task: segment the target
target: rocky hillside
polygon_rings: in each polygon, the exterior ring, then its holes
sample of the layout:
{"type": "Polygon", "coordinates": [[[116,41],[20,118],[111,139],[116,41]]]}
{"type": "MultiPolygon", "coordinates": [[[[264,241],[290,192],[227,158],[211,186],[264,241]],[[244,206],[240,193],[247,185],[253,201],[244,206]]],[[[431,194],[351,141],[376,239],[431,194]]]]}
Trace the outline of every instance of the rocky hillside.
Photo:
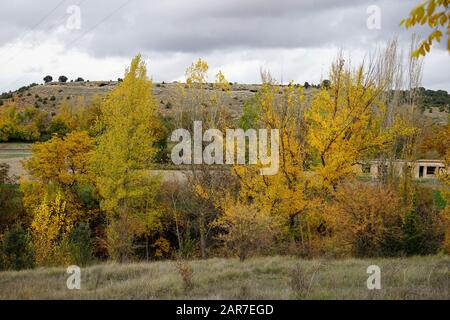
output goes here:
{"type": "MultiPolygon", "coordinates": [[[[70,104],[76,104],[83,100],[87,105],[95,96],[102,96],[114,89],[118,82],[114,81],[84,81],[80,82],[70,82],[64,83],[58,82],[54,82],[46,84],[34,84],[23,87],[13,92],[3,93],[0,97],[0,113],[7,102],[15,102],[19,109],[22,110],[27,106],[34,106],[46,112],[50,115],[55,115],[58,110],[58,106],[64,101],[70,104]]],[[[212,83],[204,86],[199,94],[207,94],[220,96],[225,105],[228,106],[232,116],[238,117],[241,113],[244,102],[254,96],[261,86],[257,84],[233,84],[229,95],[213,88],[212,83]]],[[[167,115],[180,106],[182,100],[181,95],[181,90],[195,90],[193,89],[186,89],[184,84],[178,83],[154,83],[153,89],[153,93],[162,113],[167,115]]],[[[444,124],[448,122],[448,114],[449,109],[448,104],[442,105],[431,99],[421,99],[427,102],[422,105],[423,114],[434,122],[444,124]]],[[[440,90],[436,91],[423,89],[424,97],[431,97],[429,93],[438,93],[447,92],[440,90]]],[[[311,93],[314,88],[306,90],[307,97],[311,93]]]]}
{"type": "MultiPolygon", "coordinates": [[[[82,99],[87,105],[95,96],[102,96],[114,89],[118,82],[116,81],[86,81],[84,82],[73,82],[63,83],[57,82],[38,85],[32,85],[21,88],[15,92],[3,94],[0,101],[0,110],[2,109],[1,104],[5,105],[8,102],[15,102],[19,109],[22,110],[28,106],[33,106],[53,115],[58,111],[58,106],[65,101],[70,104],[76,104],[82,99]]],[[[245,101],[251,98],[260,89],[261,85],[233,84],[230,94],[214,89],[212,85],[206,85],[202,90],[211,95],[214,94],[219,95],[224,102],[235,115],[239,114],[245,101]]],[[[153,94],[160,107],[161,112],[165,113],[169,113],[179,105],[182,90],[192,90],[185,88],[184,84],[176,83],[154,83],[153,90],[153,94]]]]}

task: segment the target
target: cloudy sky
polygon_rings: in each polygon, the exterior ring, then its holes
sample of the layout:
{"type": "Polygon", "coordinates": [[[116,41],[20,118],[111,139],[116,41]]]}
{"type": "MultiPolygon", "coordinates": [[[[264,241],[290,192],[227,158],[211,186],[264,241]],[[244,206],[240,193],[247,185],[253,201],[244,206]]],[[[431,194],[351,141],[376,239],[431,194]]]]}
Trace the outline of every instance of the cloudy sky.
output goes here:
{"type": "MultiPolygon", "coordinates": [[[[140,51],[148,64],[150,76],[156,81],[182,80],[187,66],[199,57],[207,60],[210,66],[210,79],[220,68],[230,81],[244,83],[259,83],[261,68],[270,70],[279,81],[316,82],[327,77],[329,65],[340,49],[355,63],[393,37],[398,37],[400,44],[407,52],[411,32],[399,27],[399,22],[419,0],[188,0],[100,0],[96,1],[78,0],[13,0],[0,3],[0,92],[14,89],[32,82],[40,82],[47,73],[56,78],[60,75],[65,75],[71,79],[79,76],[91,80],[113,80],[123,76],[124,69],[134,55],[140,51]],[[375,19],[379,8],[379,29],[375,19]]],[[[426,88],[450,90],[450,56],[443,47],[435,46],[425,61],[423,84],[426,88]]]]}

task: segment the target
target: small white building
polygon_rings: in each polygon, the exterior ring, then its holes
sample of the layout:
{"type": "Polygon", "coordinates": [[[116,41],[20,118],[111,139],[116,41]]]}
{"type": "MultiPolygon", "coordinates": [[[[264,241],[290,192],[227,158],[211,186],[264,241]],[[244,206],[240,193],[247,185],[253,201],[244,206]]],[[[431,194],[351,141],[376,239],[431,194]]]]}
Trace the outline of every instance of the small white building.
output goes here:
{"type": "Polygon", "coordinates": [[[450,168],[446,168],[443,160],[435,160],[422,159],[414,161],[399,160],[391,161],[386,161],[374,160],[366,162],[367,163],[357,165],[357,172],[364,174],[370,174],[371,178],[376,178],[380,176],[381,171],[388,172],[392,164],[396,173],[400,175],[404,172],[406,166],[411,169],[412,176],[416,179],[424,179],[437,178],[438,173],[444,170],[449,170],[450,168]]]}

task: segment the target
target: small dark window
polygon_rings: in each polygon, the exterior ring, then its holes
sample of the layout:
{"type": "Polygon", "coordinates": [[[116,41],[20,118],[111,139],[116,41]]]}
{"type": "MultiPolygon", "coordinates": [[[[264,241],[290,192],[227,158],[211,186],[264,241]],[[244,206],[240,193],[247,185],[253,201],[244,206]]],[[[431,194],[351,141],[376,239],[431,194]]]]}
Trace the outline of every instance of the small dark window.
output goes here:
{"type": "Polygon", "coordinates": [[[420,166],[419,169],[419,176],[420,178],[423,177],[424,171],[424,166],[420,166]]]}
{"type": "Polygon", "coordinates": [[[362,167],[362,172],[365,173],[370,173],[370,166],[371,168],[370,164],[363,164],[362,167]]]}
{"type": "Polygon", "coordinates": [[[436,167],[427,167],[426,171],[427,175],[434,175],[436,170],[436,167]]]}

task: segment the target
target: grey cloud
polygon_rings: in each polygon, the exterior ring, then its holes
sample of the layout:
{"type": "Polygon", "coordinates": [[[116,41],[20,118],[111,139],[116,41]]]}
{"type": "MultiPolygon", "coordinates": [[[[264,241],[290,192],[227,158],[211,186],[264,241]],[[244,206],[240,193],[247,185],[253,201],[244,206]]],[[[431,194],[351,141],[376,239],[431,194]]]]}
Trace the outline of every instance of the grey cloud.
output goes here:
{"type": "MultiPolygon", "coordinates": [[[[330,45],[351,46],[361,46],[367,41],[378,41],[394,34],[403,32],[398,25],[399,20],[408,12],[414,1],[402,1],[396,2],[385,0],[342,1],[334,0],[323,1],[311,0],[298,1],[292,0],[272,1],[242,0],[155,1],[133,0],[126,6],[101,24],[100,22],[117,8],[124,4],[126,0],[81,1],[82,29],[65,35],[60,39],[69,43],[92,28],[97,26],[94,30],[75,42],[78,48],[84,48],[96,56],[110,55],[127,56],[131,52],[142,51],[201,52],[234,48],[279,48],[318,47],[330,45]],[[382,8],[382,30],[368,30],[365,25],[367,17],[366,8],[374,4],[382,8]]],[[[0,32],[0,40],[4,42],[14,39],[21,31],[25,31],[56,5],[60,2],[56,0],[32,1],[21,0],[8,3],[0,15],[1,30],[9,30],[13,32],[0,32]]],[[[49,31],[62,24],[66,17],[65,10],[69,4],[77,4],[77,1],[65,1],[38,29],[49,31]]]]}
{"type": "MultiPolygon", "coordinates": [[[[0,12],[0,47],[20,39],[38,46],[29,30],[45,16],[49,15],[36,29],[40,35],[44,33],[66,45],[66,49],[84,52],[95,58],[101,59],[107,57],[129,57],[139,52],[155,57],[164,56],[166,61],[172,55],[201,56],[219,57],[215,60],[220,61],[220,56],[232,52],[244,52],[248,50],[263,54],[269,50],[281,50],[323,48],[368,51],[376,44],[385,42],[393,37],[398,36],[401,43],[407,47],[411,32],[400,27],[399,22],[417,2],[417,0],[261,0],[151,0],[132,0],[122,9],[116,10],[128,0],[101,0],[97,1],[81,0],[18,0],[3,3],[0,12]],[[79,4],[81,8],[82,26],[81,30],[66,32],[59,32],[68,17],[66,10],[68,6],[79,4]],[[381,10],[381,30],[369,30],[366,26],[367,15],[366,8],[371,5],[378,5],[381,10]],[[58,9],[48,15],[58,5],[58,9]]],[[[173,75],[181,73],[165,67],[167,73],[173,75]]],[[[436,76],[436,83],[443,81],[442,76],[436,76]]],[[[428,76],[427,81],[434,81],[432,76],[428,76]]],[[[273,59],[271,56],[259,60],[273,59]]]]}

